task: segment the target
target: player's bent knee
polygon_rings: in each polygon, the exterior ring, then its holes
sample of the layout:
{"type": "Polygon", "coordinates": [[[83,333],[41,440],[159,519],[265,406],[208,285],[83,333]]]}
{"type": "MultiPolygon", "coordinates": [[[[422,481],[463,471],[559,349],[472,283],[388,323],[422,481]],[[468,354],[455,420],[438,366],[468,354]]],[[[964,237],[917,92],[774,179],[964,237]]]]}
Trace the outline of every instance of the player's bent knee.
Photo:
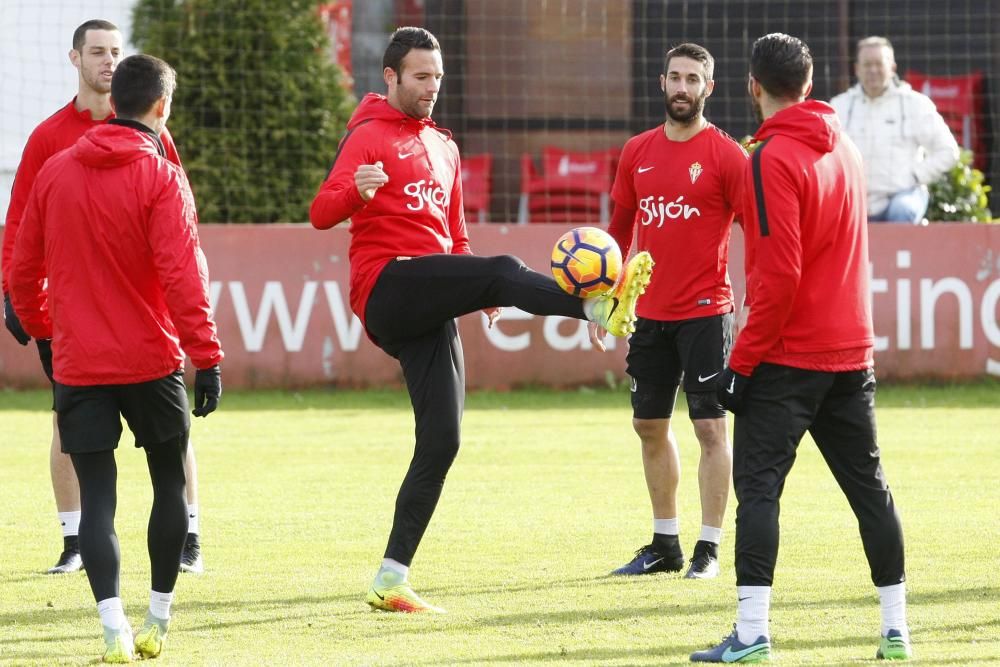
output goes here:
{"type": "Polygon", "coordinates": [[[692,392],[686,394],[689,415],[692,420],[705,419],[716,419],[725,417],[726,411],[718,401],[715,392],[692,392]]]}
{"type": "Polygon", "coordinates": [[[526,265],[521,259],[513,255],[506,254],[496,256],[492,258],[492,262],[497,272],[504,275],[509,275],[517,273],[524,269],[526,265]]]}

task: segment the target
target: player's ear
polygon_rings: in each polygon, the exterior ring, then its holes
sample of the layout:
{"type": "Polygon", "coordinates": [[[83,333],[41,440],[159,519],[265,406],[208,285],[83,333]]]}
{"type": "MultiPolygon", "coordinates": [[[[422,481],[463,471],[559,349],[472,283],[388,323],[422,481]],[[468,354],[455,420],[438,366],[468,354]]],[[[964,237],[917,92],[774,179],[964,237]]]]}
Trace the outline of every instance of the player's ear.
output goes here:
{"type": "Polygon", "coordinates": [[[387,86],[391,86],[397,83],[397,76],[396,71],[389,67],[385,67],[383,71],[383,75],[384,81],[387,86]]]}
{"type": "Polygon", "coordinates": [[[71,63],[75,68],[79,69],[80,65],[80,53],[74,49],[70,49],[68,53],[68,57],[71,63]]]}
{"type": "Polygon", "coordinates": [[[661,91],[665,93],[665,75],[661,74],[659,78],[660,80],[660,85],[661,91]]]}
{"type": "Polygon", "coordinates": [[[706,98],[710,96],[714,90],[715,83],[714,80],[708,80],[706,83],[705,94],[706,98]]]}

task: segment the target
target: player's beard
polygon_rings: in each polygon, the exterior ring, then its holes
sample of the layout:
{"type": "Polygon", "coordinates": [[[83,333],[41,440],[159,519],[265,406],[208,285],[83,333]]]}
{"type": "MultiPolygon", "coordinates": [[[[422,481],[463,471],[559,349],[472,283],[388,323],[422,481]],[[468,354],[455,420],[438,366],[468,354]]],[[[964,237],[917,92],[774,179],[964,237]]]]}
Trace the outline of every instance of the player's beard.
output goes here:
{"type": "Polygon", "coordinates": [[[665,96],[665,104],[668,117],[675,122],[684,125],[690,125],[702,114],[707,96],[705,93],[694,98],[683,97],[676,95],[672,98],[665,96]],[[675,112],[671,103],[679,99],[685,99],[689,101],[689,106],[687,110],[683,112],[675,112]]]}
{"type": "Polygon", "coordinates": [[[109,94],[111,90],[111,86],[110,81],[106,81],[99,75],[99,68],[94,69],[86,68],[82,72],[82,77],[87,86],[97,93],[102,94],[109,94]]]}
{"type": "Polygon", "coordinates": [[[406,115],[420,120],[430,117],[433,110],[433,103],[429,108],[421,102],[422,93],[418,91],[413,91],[401,86],[400,86],[397,92],[397,97],[400,108],[406,115]]]}

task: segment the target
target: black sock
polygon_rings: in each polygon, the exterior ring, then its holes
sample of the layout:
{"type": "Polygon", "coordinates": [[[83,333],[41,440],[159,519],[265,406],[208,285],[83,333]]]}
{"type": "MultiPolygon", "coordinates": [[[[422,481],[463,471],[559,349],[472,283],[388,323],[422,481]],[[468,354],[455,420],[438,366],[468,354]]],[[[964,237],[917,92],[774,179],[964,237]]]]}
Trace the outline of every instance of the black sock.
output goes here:
{"type": "Polygon", "coordinates": [[[68,536],[64,536],[64,551],[70,551],[74,552],[79,553],[79,535],[70,535],[68,536]]]}
{"type": "Polygon", "coordinates": [[[718,545],[709,541],[699,540],[696,544],[694,550],[695,554],[705,553],[709,554],[713,558],[718,558],[718,545]]]}
{"type": "Polygon", "coordinates": [[[655,550],[661,555],[666,556],[674,555],[681,552],[678,535],[670,535],[654,533],[652,544],[655,550]]]}

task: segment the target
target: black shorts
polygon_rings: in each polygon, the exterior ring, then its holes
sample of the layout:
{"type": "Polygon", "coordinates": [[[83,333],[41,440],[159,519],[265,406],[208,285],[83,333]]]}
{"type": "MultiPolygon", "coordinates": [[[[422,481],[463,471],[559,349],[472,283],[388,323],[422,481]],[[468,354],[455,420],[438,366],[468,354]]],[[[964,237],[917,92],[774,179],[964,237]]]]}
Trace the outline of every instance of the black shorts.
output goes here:
{"type": "Polygon", "coordinates": [[[692,418],[721,417],[726,413],[714,400],[715,379],[724,368],[732,342],[733,313],[669,322],[638,318],[635,331],[630,338],[627,359],[627,373],[631,377],[633,416],[638,419],[665,419],[671,417],[678,388],[683,383],[685,393],[711,393],[713,403],[718,406],[712,415],[704,414],[692,415],[692,418]]]}
{"type": "Polygon", "coordinates": [[[53,375],[51,339],[36,339],[36,344],[38,351],[40,362],[48,380],[53,386],[53,395],[52,410],[55,411],[55,383],[53,375]]]}
{"type": "Polygon", "coordinates": [[[188,401],[182,370],[159,379],[135,384],[111,385],[71,386],[55,383],[54,390],[58,425],[63,453],[89,453],[116,449],[122,433],[121,416],[125,419],[135,438],[135,447],[151,447],[171,440],[189,431],[188,401]]]}

